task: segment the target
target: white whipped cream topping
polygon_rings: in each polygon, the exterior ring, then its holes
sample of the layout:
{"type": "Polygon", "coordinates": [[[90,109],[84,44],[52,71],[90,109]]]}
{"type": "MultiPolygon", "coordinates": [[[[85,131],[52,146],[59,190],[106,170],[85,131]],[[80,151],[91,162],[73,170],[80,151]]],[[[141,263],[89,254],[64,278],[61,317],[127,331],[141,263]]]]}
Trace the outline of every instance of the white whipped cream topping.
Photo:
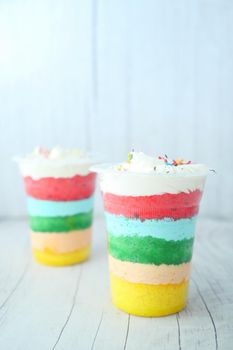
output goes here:
{"type": "Polygon", "coordinates": [[[101,189],[104,193],[108,192],[116,195],[135,196],[157,195],[167,193],[176,194],[180,192],[188,193],[195,190],[203,190],[208,169],[204,164],[195,164],[167,165],[164,160],[148,156],[141,152],[130,152],[129,161],[113,165],[95,167],[94,170],[100,174],[100,183],[101,189]]]}
{"type": "Polygon", "coordinates": [[[81,150],[77,149],[64,149],[60,147],[55,147],[50,150],[44,149],[37,146],[32,153],[18,159],[19,164],[21,172],[24,177],[29,176],[36,180],[46,177],[61,178],[68,178],[72,177],[76,175],[86,175],[90,172],[89,169],[92,164],[91,157],[85,152],[81,150]]]}
{"type": "Polygon", "coordinates": [[[175,194],[182,192],[188,193],[192,191],[199,190],[203,191],[206,176],[184,175],[180,176],[178,175],[170,176],[172,175],[154,174],[148,174],[148,175],[137,173],[130,173],[110,172],[106,172],[100,173],[100,182],[101,190],[105,193],[110,193],[118,195],[131,196],[144,196],[157,195],[166,193],[175,194]]]}
{"type": "Polygon", "coordinates": [[[126,162],[121,163],[113,167],[119,171],[125,171],[139,173],[167,174],[196,174],[207,173],[208,169],[205,165],[201,164],[196,164],[192,163],[188,164],[182,164],[174,166],[175,165],[169,165],[169,159],[167,163],[162,159],[159,159],[159,157],[152,157],[147,155],[142,152],[130,152],[129,154],[131,159],[126,162]]]}

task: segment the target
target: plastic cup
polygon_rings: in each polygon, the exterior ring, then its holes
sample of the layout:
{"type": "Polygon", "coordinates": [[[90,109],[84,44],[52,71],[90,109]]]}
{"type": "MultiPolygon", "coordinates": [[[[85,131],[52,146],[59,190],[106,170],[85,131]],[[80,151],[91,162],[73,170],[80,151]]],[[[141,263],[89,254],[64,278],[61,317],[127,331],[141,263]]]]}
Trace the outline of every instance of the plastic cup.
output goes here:
{"type": "Polygon", "coordinates": [[[93,209],[96,174],[89,171],[90,164],[83,162],[58,162],[54,161],[49,163],[43,162],[38,162],[34,159],[29,159],[23,158],[18,160],[24,183],[27,197],[27,203],[31,236],[32,251],[36,261],[43,264],[53,266],[62,266],[75,264],[86,260],[89,256],[91,248],[92,234],[93,209]]]}
{"type": "Polygon", "coordinates": [[[202,195],[206,174],[197,175],[157,174],[142,174],[116,171],[100,167],[96,169],[100,174],[100,183],[103,195],[108,239],[108,251],[112,301],[120,309],[131,314],[148,317],[169,315],[180,311],[185,307],[187,300],[195,229],[199,206],[202,195]]]}

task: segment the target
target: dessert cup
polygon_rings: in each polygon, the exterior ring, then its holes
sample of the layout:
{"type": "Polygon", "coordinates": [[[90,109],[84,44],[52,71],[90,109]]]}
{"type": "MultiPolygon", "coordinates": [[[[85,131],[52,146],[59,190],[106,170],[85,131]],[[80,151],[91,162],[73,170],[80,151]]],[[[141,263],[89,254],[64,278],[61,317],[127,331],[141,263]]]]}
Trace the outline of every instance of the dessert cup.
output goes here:
{"type": "Polygon", "coordinates": [[[59,148],[55,148],[50,151],[46,150],[38,149],[31,155],[18,159],[19,164],[24,183],[27,200],[32,249],[35,260],[40,263],[52,266],[62,266],[75,264],[86,260],[89,256],[91,248],[92,221],[93,219],[93,198],[95,187],[96,174],[88,170],[91,164],[90,159],[85,155],[79,154],[79,150],[64,150],[59,148]]]}
{"type": "Polygon", "coordinates": [[[96,168],[100,175],[100,183],[103,195],[108,241],[108,252],[111,290],[113,303],[122,310],[131,314],[148,317],[168,315],[182,310],[185,306],[187,301],[194,237],[195,227],[206,176],[206,167],[198,167],[199,171],[189,172],[168,173],[165,171],[160,173],[152,172],[147,173],[119,169],[114,166],[104,166],[96,168]]]}

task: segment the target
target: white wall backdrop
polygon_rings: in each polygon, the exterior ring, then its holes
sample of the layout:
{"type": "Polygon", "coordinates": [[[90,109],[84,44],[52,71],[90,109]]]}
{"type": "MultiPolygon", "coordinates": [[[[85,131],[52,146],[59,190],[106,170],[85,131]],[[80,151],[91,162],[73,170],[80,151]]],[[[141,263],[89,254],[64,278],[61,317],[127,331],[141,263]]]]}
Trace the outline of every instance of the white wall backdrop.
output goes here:
{"type": "Polygon", "coordinates": [[[39,0],[0,0],[0,158],[1,162],[0,189],[0,216],[18,216],[26,213],[22,184],[17,167],[11,160],[12,155],[28,152],[36,145],[51,146],[58,145],[83,147],[104,154],[107,159],[119,160],[125,158],[129,149],[133,148],[154,154],[165,153],[173,157],[182,157],[206,163],[217,171],[217,175],[209,175],[202,207],[202,215],[233,218],[233,195],[233,140],[233,2],[229,0],[199,0],[194,1],[174,0],[39,0]]]}

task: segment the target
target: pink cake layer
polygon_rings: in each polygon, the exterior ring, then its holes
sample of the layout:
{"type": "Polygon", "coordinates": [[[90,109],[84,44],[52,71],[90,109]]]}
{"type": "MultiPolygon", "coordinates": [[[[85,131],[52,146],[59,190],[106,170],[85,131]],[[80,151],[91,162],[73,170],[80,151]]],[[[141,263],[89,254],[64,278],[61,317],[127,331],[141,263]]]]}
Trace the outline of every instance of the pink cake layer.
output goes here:
{"type": "Polygon", "coordinates": [[[84,199],[89,197],[94,193],[95,187],[96,173],[90,173],[84,176],[79,175],[69,178],[56,178],[48,177],[35,180],[28,176],[24,178],[26,192],[29,196],[37,199],[59,201],[67,201],[84,199]]]}
{"type": "Polygon", "coordinates": [[[127,217],[143,219],[162,219],[167,217],[175,219],[188,218],[198,214],[199,204],[202,194],[201,190],[197,190],[187,193],[181,192],[177,194],[167,194],[147,196],[124,196],[107,193],[103,193],[105,210],[111,214],[120,215],[127,217]]]}

